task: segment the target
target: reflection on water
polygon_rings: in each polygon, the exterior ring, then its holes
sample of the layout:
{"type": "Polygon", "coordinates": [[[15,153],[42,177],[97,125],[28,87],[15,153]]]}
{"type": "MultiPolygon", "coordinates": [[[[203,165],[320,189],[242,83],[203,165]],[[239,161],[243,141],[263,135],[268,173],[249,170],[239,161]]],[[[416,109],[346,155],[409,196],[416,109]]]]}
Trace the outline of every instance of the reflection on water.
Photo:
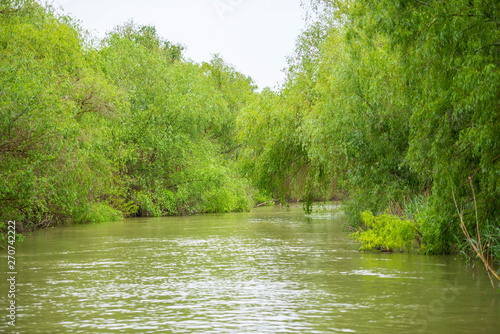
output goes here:
{"type": "MultiPolygon", "coordinates": [[[[300,208],[259,208],[250,213],[150,219],[130,219],[123,222],[67,227],[37,232],[18,245],[17,256],[18,319],[15,332],[24,333],[309,333],[471,333],[497,333],[500,325],[500,308],[485,273],[467,267],[453,256],[432,257],[410,254],[360,253],[341,227],[342,214],[331,206],[310,215],[305,215],[300,208]]],[[[0,286],[2,309],[6,309],[7,283],[3,279],[0,286]]],[[[5,319],[0,325],[0,331],[10,330],[5,319]]],[[[5,274],[7,261],[2,257],[0,268],[5,274]]]]}

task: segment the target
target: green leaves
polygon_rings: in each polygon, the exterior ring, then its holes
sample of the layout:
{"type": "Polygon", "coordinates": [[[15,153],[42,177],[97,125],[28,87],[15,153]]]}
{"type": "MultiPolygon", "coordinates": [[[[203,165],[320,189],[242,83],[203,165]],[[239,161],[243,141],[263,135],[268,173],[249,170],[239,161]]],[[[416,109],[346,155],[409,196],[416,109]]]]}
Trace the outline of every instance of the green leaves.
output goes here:
{"type": "MultiPolygon", "coordinates": [[[[263,92],[259,101],[248,106],[238,120],[240,138],[244,146],[240,160],[245,171],[257,186],[278,198],[303,198],[307,204],[312,194],[343,193],[347,195],[345,209],[354,225],[362,221],[360,213],[367,210],[380,214],[390,207],[390,212],[401,216],[411,215],[418,220],[423,250],[434,253],[457,252],[457,239],[465,241],[460,231],[457,212],[451,200],[454,192],[466,219],[475,216],[472,203],[477,203],[480,232],[491,235],[492,227],[498,227],[500,184],[500,130],[500,111],[498,103],[500,92],[499,6],[493,1],[467,1],[457,0],[441,2],[355,0],[347,2],[335,1],[312,1],[313,16],[319,18],[299,37],[295,56],[291,58],[286,82],[279,93],[263,92]],[[471,178],[475,194],[466,186],[471,178]],[[487,230],[484,222],[491,222],[487,230]]],[[[364,232],[368,242],[380,247],[408,249],[407,243],[416,236],[404,229],[396,231],[394,226],[406,226],[383,215],[379,218],[367,219],[365,214],[364,221],[375,229],[364,232]],[[392,246],[383,243],[387,240],[400,240],[392,246]],[[374,232],[377,224],[383,229],[374,232]]]]}
{"type": "Polygon", "coordinates": [[[414,221],[404,220],[395,216],[386,213],[375,217],[370,211],[366,211],[361,214],[364,224],[369,228],[366,230],[361,230],[353,234],[352,237],[362,244],[360,250],[369,250],[376,249],[384,251],[411,251],[413,247],[413,242],[416,236],[416,229],[414,221]]]}
{"type": "Polygon", "coordinates": [[[130,178],[131,199],[139,206],[139,213],[143,215],[189,214],[199,212],[226,212],[240,209],[241,198],[248,198],[246,192],[234,191],[233,183],[242,184],[230,161],[226,161],[225,154],[233,154],[237,147],[234,141],[234,128],[237,115],[242,107],[252,98],[253,88],[250,79],[238,73],[217,56],[210,63],[198,64],[182,61],[171,61],[165,58],[165,47],[174,47],[172,44],[159,38],[153,28],[127,24],[118,28],[105,39],[100,51],[104,73],[128,94],[130,109],[123,112],[123,122],[120,130],[123,146],[131,149],[123,160],[124,171],[130,178]]]}
{"type": "Polygon", "coordinates": [[[0,172],[0,219],[17,219],[27,227],[38,227],[60,222],[102,221],[135,214],[158,215],[244,210],[249,207],[247,185],[236,172],[232,159],[238,147],[234,140],[235,120],[241,108],[254,97],[252,80],[242,75],[216,57],[212,63],[200,65],[182,60],[182,45],[176,45],[158,36],[154,27],[127,23],[110,33],[97,49],[85,42],[78,27],[70,19],[57,16],[33,1],[21,1],[0,7],[0,172]],[[217,83],[215,77],[224,79],[217,83]]]}
{"type": "MultiPolygon", "coordinates": [[[[106,186],[106,176],[110,174],[111,167],[108,161],[97,156],[92,148],[93,133],[84,120],[75,116],[82,112],[105,110],[103,103],[111,96],[105,91],[110,88],[104,83],[95,84],[85,73],[92,72],[86,63],[81,39],[74,27],[53,16],[34,3],[26,2],[7,17],[3,17],[0,27],[4,48],[0,62],[1,97],[0,108],[0,172],[4,184],[0,191],[0,198],[2,209],[1,216],[6,219],[15,219],[31,226],[43,225],[49,222],[74,219],[88,207],[87,201],[106,186]],[[36,9],[37,15],[25,15],[24,9],[31,7],[36,9]]],[[[108,104],[115,102],[109,98],[108,104]]]]}
{"type": "MultiPolygon", "coordinates": [[[[408,159],[413,169],[425,176],[433,179],[433,195],[436,205],[442,206],[444,202],[449,202],[453,191],[460,189],[458,196],[464,203],[472,202],[472,193],[463,189],[470,176],[474,179],[481,221],[498,218],[498,206],[493,199],[499,196],[497,167],[495,158],[500,155],[499,132],[493,129],[494,124],[500,124],[498,102],[500,91],[498,62],[500,54],[496,45],[500,37],[500,30],[495,23],[500,13],[498,6],[492,2],[449,1],[428,6],[418,6],[410,11],[397,10],[397,15],[404,28],[384,29],[385,33],[392,39],[394,48],[399,48],[410,55],[405,61],[407,77],[415,88],[408,97],[413,103],[414,110],[411,120],[412,129],[408,159]],[[403,38],[402,31],[408,32],[414,39],[403,38]]],[[[455,214],[442,219],[454,221],[454,227],[458,226],[458,220],[455,214]]],[[[451,243],[455,241],[448,238],[443,244],[451,243]]],[[[430,212],[438,212],[437,207],[430,212]]]]}
{"type": "Polygon", "coordinates": [[[302,96],[313,96],[311,112],[318,120],[304,122],[315,125],[305,132],[324,139],[313,142],[307,151],[315,156],[332,157],[340,167],[334,174],[337,181],[349,195],[345,211],[354,216],[367,209],[379,212],[390,206],[394,212],[403,215],[404,203],[419,196],[425,197],[425,207],[417,214],[425,250],[434,253],[457,251],[456,239],[462,239],[457,212],[452,203],[452,192],[456,195],[466,218],[474,216],[471,203],[477,203],[479,224],[483,233],[488,233],[481,222],[498,221],[500,134],[497,127],[500,122],[499,50],[500,30],[498,24],[500,8],[494,1],[467,1],[457,0],[441,2],[355,0],[348,3],[318,1],[327,9],[318,13],[330,13],[335,22],[318,42],[314,55],[305,57],[298,53],[299,69],[291,78],[289,85],[299,87],[300,78],[307,78],[307,85],[301,84],[302,96]],[[475,194],[466,186],[472,178],[475,194]],[[319,149],[322,141],[328,149],[319,149]]]}

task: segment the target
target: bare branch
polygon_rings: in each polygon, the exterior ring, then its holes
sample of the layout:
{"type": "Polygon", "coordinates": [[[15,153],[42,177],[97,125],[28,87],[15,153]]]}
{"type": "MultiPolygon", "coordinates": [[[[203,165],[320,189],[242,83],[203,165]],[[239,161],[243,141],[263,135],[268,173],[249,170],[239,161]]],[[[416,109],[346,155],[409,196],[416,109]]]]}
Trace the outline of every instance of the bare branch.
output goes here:
{"type": "MultiPolygon", "coordinates": [[[[484,265],[488,275],[493,288],[496,293],[496,288],[493,280],[491,276],[492,274],[500,282],[500,278],[496,272],[491,266],[485,257],[482,251],[482,246],[479,239],[477,241],[480,245],[480,250],[476,245],[472,239],[464,222],[463,217],[463,213],[458,207],[458,206],[454,191],[452,189],[452,194],[455,206],[460,219],[460,226],[467,240],[471,246],[478,257],[480,258],[484,265]]],[[[477,233],[479,236],[479,230],[477,216],[477,211],[476,212],[476,223],[477,233]]],[[[474,203],[477,210],[476,201],[474,195],[474,203]]],[[[472,182],[471,185],[472,187],[472,182]]]]}

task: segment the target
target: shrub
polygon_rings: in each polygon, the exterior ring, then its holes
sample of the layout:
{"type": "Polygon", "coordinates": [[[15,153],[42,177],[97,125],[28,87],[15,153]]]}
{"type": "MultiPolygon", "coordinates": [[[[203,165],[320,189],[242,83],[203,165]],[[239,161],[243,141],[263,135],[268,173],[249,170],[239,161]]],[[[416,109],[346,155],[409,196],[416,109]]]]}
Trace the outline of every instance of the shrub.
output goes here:
{"type": "Polygon", "coordinates": [[[362,243],[360,250],[369,250],[376,249],[386,251],[410,251],[412,248],[413,242],[416,236],[416,227],[414,221],[406,220],[387,213],[375,217],[371,212],[365,210],[361,215],[363,221],[368,229],[366,230],[360,230],[352,235],[357,241],[362,243]]]}
{"type": "Polygon", "coordinates": [[[86,222],[102,223],[103,222],[122,220],[123,216],[122,212],[111,207],[105,203],[91,203],[89,212],[84,220],[86,222]]]}

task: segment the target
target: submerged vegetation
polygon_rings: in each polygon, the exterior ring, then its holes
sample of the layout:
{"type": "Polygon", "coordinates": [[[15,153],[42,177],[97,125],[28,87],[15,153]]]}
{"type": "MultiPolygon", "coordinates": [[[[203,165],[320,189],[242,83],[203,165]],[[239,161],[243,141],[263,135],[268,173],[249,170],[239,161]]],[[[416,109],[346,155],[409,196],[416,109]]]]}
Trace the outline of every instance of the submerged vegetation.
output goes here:
{"type": "Polygon", "coordinates": [[[342,198],[351,225],[367,249],[410,250],[415,239],[426,254],[461,253],[482,259],[489,271],[500,264],[500,32],[500,7],[496,1],[464,1],[428,2],[422,1],[310,0],[308,25],[297,41],[296,52],[290,60],[286,81],[278,92],[265,89],[258,93],[253,81],[216,56],[209,62],[198,64],[183,58],[183,47],[159,37],[154,27],[124,23],[98,42],[89,39],[74,21],[30,0],[3,0],[0,10],[0,221],[15,220],[25,230],[65,222],[104,221],[129,216],[155,216],[248,210],[258,202],[301,200],[308,212],[313,201],[342,198]]]}

